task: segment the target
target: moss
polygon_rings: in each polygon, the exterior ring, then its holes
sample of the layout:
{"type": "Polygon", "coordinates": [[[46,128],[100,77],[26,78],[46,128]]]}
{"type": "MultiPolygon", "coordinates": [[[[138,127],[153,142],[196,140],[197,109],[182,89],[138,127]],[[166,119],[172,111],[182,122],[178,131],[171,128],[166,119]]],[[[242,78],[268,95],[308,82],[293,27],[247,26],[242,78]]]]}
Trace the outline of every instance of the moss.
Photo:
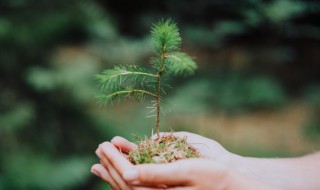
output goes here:
{"type": "Polygon", "coordinates": [[[185,138],[178,137],[171,134],[170,135],[161,137],[157,139],[150,138],[146,138],[138,143],[138,147],[129,153],[129,160],[134,164],[157,163],[169,163],[177,160],[189,158],[199,158],[200,156],[199,152],[187,142],[185,138]]]}

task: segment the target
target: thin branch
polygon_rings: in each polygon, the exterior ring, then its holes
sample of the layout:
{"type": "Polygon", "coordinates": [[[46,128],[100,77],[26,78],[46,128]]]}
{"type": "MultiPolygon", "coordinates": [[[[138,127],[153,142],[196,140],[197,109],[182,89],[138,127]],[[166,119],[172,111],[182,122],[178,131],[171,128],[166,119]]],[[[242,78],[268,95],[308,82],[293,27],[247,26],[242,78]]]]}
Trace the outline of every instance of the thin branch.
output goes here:
{"type": "Polygon", "coordinates": [[[144,90],[137,90],[133,89],[135,90],[128,90],[118,91],[107,95],[107,97],[110,97],[122,94],[126,94],[126,93],[128,94],[138,92],[150,95],[154,97],[157,97],[157,95],[151,92],[144,90]]]}
{"type": "Polygon", "coordinates": [[[149,76],[157,78],[157,75],[152,74],[148,73],[140,72],[126,71],[124,72],[119,74],[115,74],[108,77],[108,79],[120,76],[127,75],[132,75],[130,74],[135,75],[142,75],[149,76]]]}

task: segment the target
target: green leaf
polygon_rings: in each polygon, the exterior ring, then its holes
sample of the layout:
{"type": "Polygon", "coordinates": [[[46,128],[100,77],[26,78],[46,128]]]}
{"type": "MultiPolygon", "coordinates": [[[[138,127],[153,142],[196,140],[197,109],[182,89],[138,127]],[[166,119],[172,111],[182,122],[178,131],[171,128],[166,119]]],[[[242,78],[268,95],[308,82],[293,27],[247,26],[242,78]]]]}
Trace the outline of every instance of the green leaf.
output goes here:
{"type": "Polygon", "coordinates": [[[157,54],[161,53],[163,51],[168,52],[175,51],[179,51],[181,43],[181,39],[177,25],[177,24],[170,19],[169,19],[165,21],[162,20],[155,24],[153,26],[151,30],[151,34],[154,47],[157,54]]]}
{"type": "Polygon", "coordinates": [[[152,83],[156,81],[157,76],[151,73],[147,70],[136,66],[135,65],[132,65],[128,66],[117,66],[113,69],[106,70],[102,72],[103,73],[95,76],[98,82],[98,83],[103,91],[112,91],[118,89],[118,87],[131,85],[138,83],[140,84],[145,83],[152,83]]]}
{"type": "Polygon", "coordinates": [[[194,72],[197,68],[197,66],[193,59],[185,53],[177,52],[173,52],[175,53],[166,54],[165,57],[167,58],[168,62],[168,63],[166,66],[166,68],[169,72],[174,74],[175,75],[189,75],[194,73],[194,72]]]}

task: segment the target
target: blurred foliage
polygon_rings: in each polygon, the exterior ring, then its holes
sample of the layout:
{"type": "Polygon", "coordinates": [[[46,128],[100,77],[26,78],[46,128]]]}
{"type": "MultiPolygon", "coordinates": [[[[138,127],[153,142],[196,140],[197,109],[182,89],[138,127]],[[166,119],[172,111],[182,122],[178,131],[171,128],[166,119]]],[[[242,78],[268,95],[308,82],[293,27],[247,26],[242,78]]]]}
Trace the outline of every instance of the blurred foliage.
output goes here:
{"type": "Polygon", "coordinates": [[[210,111],[226,111],[230,113],[235,113],[241,111],[253,111],[257,109],[272,109],[281,107],[286,103],[287,97],[284,91],[279,84],[270,78],[265,76],[256,76],[246,77],[233,73],[226,76],[222,76],[218,74],[213,77],[207,78],[198,78],[187,83],[178,89],[174,96],[169,99],[175,112],[191,113],[193,114],[210,111]]]}
{"type": "Polygon", "coordinates": [[[97,15],[89,13],[95,9],[103,13],[96,4],[86,4],[85,1],[77,3],[72,3],[61,1],[17,1],[1,2],[0,33],[0,79],[1,97],[0,110],[0,162],[0,189],[72,189],[81,187],[88,183],[91,165],[94,161],[93,153],[98,143],[113,136],[111,130],[99,129],[108,127],[108,122],[93,114],[92,107],[95,88],[92,76],[99,71],[99,65],[94,56],[82,55],[81,51],[74,56],[61,52],[59,48],[68,44],[76,46],[85,42],[93,35],[98,36],[98,32],[103,32],[103,36],[110,34],[102,28],[94,29],[100,21],[102,26],[109,27],[111,23],[101,21],[104,15],[97,15]]]}
{"type": "Polygon", "coordinates": [[[93,153],[98,143],[109,139],[117,133],[128,137],[131,133],[150,134],[150,120],[146,120],[144,106],[140,107],[131,102],[106,109],[100,109],[92,96],[96,91],[93,75],[116,64],[139,64],[145,67],[152,52],[150,36],[144,36],[149,32],[150,24],[161,18],[170,17],[178,23],[183,39],[183,50],[196,57],[200,67],[193,79],[174,78],[174,88],[169,90],[166,102],[169,111],[177,113],[194,114],[207,112],[248,113],[258,110],[279,110],[293,100],[303,99],[311,108],[310,121],[305,126],[309,138],[319,139],[320,63],[320,28],[319,24],[320,2],[312,0],[255,0],[233,1],[212,0],[192,1],[173,0],[153,1],[140,0],[132,1],[119,0],[115,1],[57,0],[53,1],[45,0],[10,0],[0,2],[0,189],[104,189],[105,185],[88,173],[91,165],[96,161],[93,153]]]}
{"type": "Polygon", "coordinates": [[[310,85],[305,91],[305,97],[307,104],[308,102],[311,108],[312,108],[312,112],[310,115],[309,121],[305,124],[305,129],[306,135],[310,138],[318,140],[320,139],[320,85],[310,85]]]}

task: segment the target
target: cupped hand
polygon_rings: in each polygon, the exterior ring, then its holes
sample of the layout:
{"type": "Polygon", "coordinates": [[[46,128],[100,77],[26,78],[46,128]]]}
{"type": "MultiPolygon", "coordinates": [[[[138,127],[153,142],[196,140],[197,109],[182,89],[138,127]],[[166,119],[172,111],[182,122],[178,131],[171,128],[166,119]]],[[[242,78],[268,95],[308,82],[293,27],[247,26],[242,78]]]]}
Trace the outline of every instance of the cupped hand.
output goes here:
{"type": "MultiPolygon", "coordinates": [[[[128,162],[123,159],[128,157],[128,153],[137,146],[137,145],[121,137],[114,137],[111,141],[111,143],[107,142],[100,144],[96,151],[97,156],[101,159],[100,164],[95,164],[92,168],[92,172],[94,173],[110,184],[112,188],[116,190],[121,189],[132,189],[123,179],[121,175],[123,171],[121,171],[119,166],[116,165],[116,162],[111,162],[114,160],[118,160],[123,163],[128,162]]],[[[214,160],[221,163],[226,164],[233,158],[233,154],[224,149],[220,144],[213,140],[203,137],[199,135],[186,132],[177,132],[171,134],[182,138],[186,138],[187,142],[189,143],[198,150],[202,157],[214,160]]],[[[132,166],[131,163],[127,163],[123,166],[132,166]]],[[[169,133],[161,133],[161,136],[165,135],[169,135],[169,133]]],[[[156,136],[153,137],[156,138],[156,136]]]]}
{"type": "Polygon", "coordinates": [[[107,142],[101,144],[97,150],[97,154],[101,160],[101,164],[97,164],[92,167],[93,172],[111,185],[114,190],[154,190],[158,189],[179,190],[203,189],[220,190],[230,190],[271,189],[275,189],[242,176],[230,170],[230,168],[218,162],[207,159],[186,159],[167,164],[145,164],[133,166],[125,157],[119,150],[112,144],[107,142]]]}
{"type": "Polygon", "coordinates": [[[229,190],[276,190],[276,188],[270,186],[240,175],[224,165],[209,159],[193,158],[195,159],[186,159],[166,164],[144,164],[133,166],[128,170],[124,170],[123,177],[131,187],[148,187],[152,186],[159,187],[166,187],[162,189],[173,190],[229,190]]]}
{"type": "MultiPolygon", "coordinates": [[[[116,190],[121,189],[132,189],[124,180],[122,176],[123,172],[120,166],[116,164],[115,160],[122,162],[122,165],[128,167],[133,165],[125,160],[128,156],[128,153],[137,146],[137,145],[121,137],[114,137],[111,141],[111,143],[107,142],[100,144],[96,151],[97,156],[100,158],[100,164],[95,164],[92,168],[92,172],[94,173],[110,184],[112,188],[116,190]]],[[[222,163],[226,163],[233,155],[226,150],[217,142],[199,135],[194,134],[186,132],[177,132],[172,134],[181,137],[186,138],[188,143],[189,143],[198,150],[203,157],[215,160],[222,163]]],[[[169,133],[161,133],[161,135],[169,135],[169,133]]],[[[156,138],[156,136],[153,137],[156,138]]]]}

